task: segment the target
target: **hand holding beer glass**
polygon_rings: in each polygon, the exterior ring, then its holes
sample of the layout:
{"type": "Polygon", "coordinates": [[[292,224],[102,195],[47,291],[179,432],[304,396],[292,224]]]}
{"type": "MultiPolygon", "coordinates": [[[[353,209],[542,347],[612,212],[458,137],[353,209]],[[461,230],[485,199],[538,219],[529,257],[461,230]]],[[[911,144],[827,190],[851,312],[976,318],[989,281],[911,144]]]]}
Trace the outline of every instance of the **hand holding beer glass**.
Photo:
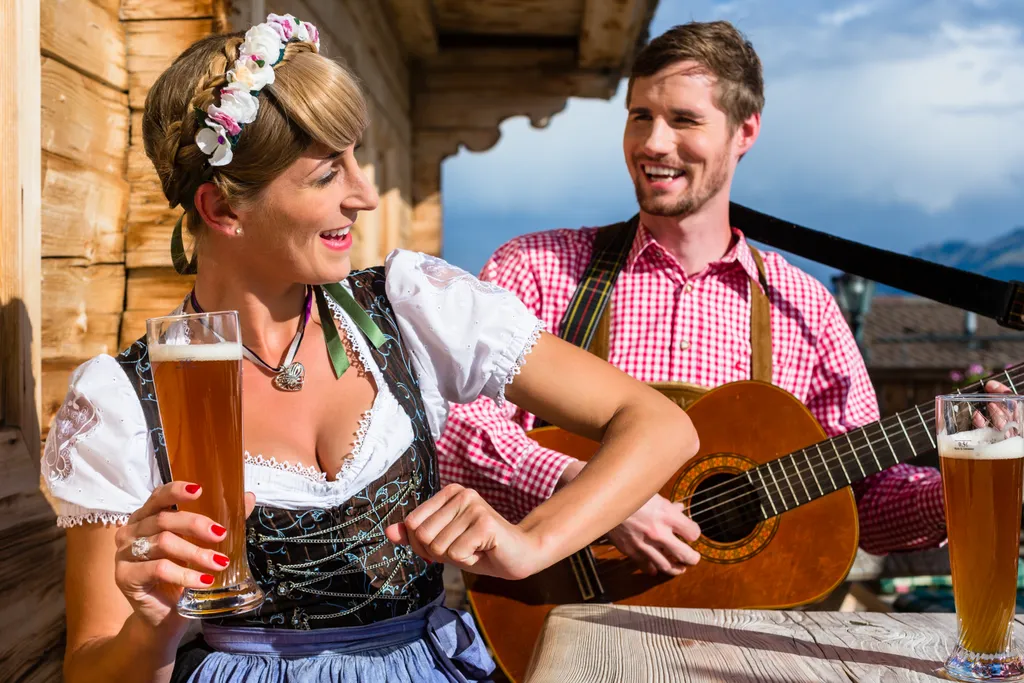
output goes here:
{"type": "Polygon", "coordinates": [[[937,443],[942,473],[953,588],[959,629],[957,645],[945,664],[946,672],[955,679],[965,681],[1006,681],[1024,679],[1024,658],[1014,642],[1012,627],[1015,613],[1022,492],[1024,485],[1024,438],[1022,434],[1022,412],[1024,397],[1006,394],[943,395],[936,398],[937,443]]]}
{"type": "Polygon", "coordinates": [[[212,548],[230,558],[227,567],[216,574],[211,586],[201,589],[185,588],[177,605],[178,614],[189,617],[225,616],[249,611],[263,603],[263,594],[249,572],[246,551],[241,395],[242,350],[237,312],[232,311],[161,317],[147,320],[147,340],[156,393],[172,477],[176,480],[193,482],[201,486],[201,494],[197,499],[177,505],[180,510],[206,516],[227,529],[224,539],[212,548]]]}

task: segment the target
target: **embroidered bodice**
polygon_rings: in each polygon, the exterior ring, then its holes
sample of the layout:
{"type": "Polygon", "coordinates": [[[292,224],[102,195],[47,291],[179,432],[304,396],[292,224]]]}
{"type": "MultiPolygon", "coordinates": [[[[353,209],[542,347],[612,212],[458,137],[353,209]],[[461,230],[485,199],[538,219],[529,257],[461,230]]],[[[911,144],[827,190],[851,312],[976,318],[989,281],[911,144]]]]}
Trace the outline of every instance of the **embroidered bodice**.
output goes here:
{"type": "MultiPolygon", "coordinates": [[[[542,327],[515,297],[437,259],[399,250],[389,257],[386,268],[355,273],[345,284],[385,335],[387,342],[378,350],[368,343],[340,307],[331,310],[365,367],[375,377],[378,393],[362,425],[354,451],[334,480],[263,453],[245,455],[246,488],[257,495],[257,507],[247,524],[250,570],[269,596],[260,610],[235,620],[249,625],[308,628],[364,623],[405,613],[438,595],[441,588],[440,567],[429,567],[405,548],[392,545],[382,534],[385,526],[401,519],[439,488],[433,442],[445,425],[449,402],[469,402],[484,394],[499,402],[542,327]]],[[[162,434],[148,427],[144,405],[152,396],[145,345],[139,341],[117,359],[99,355],[74,371],[67,397],[52,425],[44,453],[43,480],[63,527],[83,523],[122,523],[166,477],[166,460],[161,464],[162,434]]]]}

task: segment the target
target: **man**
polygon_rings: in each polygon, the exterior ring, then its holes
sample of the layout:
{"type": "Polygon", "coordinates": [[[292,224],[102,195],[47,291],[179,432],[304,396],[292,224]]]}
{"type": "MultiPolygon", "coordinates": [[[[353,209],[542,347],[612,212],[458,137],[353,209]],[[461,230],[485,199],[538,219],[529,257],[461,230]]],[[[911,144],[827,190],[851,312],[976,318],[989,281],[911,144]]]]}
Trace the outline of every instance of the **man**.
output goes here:
{"type": "MultiPolygon", "coordinates": [[[[634,237],[623,246],[624,260],[610,296],[606,357],[620,369],[647,383],[682,382],[707,388],[757,376],[757,371],[804,402],[830,437],[879,419],[876,398],[857,347],[834,299],[821,284],[774,253],[756,254],[729,222],[730,187],[738,162],[758,138],[764,101],[761,64],[751,44],[727,21],[678,25],[654,40],[637,55],[629,83],[623,150],[640,208],[634,237]],[[770,302],[770,326],[757,342],[757,301],[770,302]],[[767,348],[760,359],[753,358],[760,344],[767,348]]],[[[516,521],[581,471],[583,463],[541,447],[525,435],[536,418],[512,406],[484,400],[454,409],[439,444],[442,477],[476,488],[505,516],[516,521]]],[[[593,255],[597,228],[543,232],[517,238],[502,246],[485,265],[481,277],[516,293],[552,331],[561,332],[566,312],[593,255]]],[[[940,477],[936,469],[898,465],[855,484],[863,549],[876,554],[936,546],[946,538],[940,477]]],[[[683,515],[682,506],[657,496],[608,535],[618,548],[653,573],[679,574],[700,558],[687,544],[700,536],[697,525],[683,515]]],[[[744,428],[740,414],[735,428],[744,428]]]]}

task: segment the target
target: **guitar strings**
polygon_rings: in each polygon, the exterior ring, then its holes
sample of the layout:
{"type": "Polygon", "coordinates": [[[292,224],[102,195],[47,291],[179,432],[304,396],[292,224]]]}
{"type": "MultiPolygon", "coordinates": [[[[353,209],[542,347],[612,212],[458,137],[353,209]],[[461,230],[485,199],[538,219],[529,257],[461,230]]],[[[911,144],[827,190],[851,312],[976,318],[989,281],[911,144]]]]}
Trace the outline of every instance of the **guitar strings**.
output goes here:
{"type": "MultiPolygon", "coordinates": [[[[801,486],[808,490],[804,492],[809,498],[805,501],[801,502],[798,489],[793,485],[789,475],[784,466],[780,464],[779,468],[785,478],[786,479],[772,478],[769,483],[760,473],[758,475],[761,480],[761,486],[768,497],[768,503],[772,506],[773,514],[768,514],[767,510],[758,498],[756,507],[760,507],[764,518],[769,518],[777,515],[789,510],[807,503],[816,498],[826,494],[821,489],[823,488],[818,480],[814,480],[819,489],[819,495],[817,496],[809,493],[809,488],[803,480],[803,476],[810,472],[815,478],[819,471],[813,462],[810,468],[803,468],[799,461],[795,460],[795,453],[776,460],[782,461],[788,458],[794,460],[793,474],[800,477],[801,486]],[[782,489],[783,482],[790,490],[790,496],[796,505],[790,505],[782,489]],[[780,506],[783,508],[780,513],[776,504],[775,495],[771,490],[771,484],[774,484],[778,494],[780,506]]],[[[723,506],[731,504],[743,499],[749,499],[752,495],[756,496],[757,483],[752,484],[755,489],[749,489],[738,496],[732,495],[738,486],[746,487],[740,475],[731,480],[707,489],[701,493],[705,496],[708,490],[719,489],[724,486],[729,486],[732,490],[724,492],[716,496],[699,502],[708,503],[719,501],[715,505],[693,509],[692,514],[695,515],[702,511],[706,513],[723,506]],[[728,496],[732,496],[723,501],[721,499],[728,496]]],[[[819,447],[819,454],[822,458],[822,467],[821,471],[827,472],[831,471],[829,465],[838,462],[845,464],[844,456],[853,455],[852,462],[858,462],[855,450],[849,450],[844,453],[840,453],[833,445],[838,457],[825,459],[819,447]]],[[[916,436],[931,429],[925,426],[904,429],[908,441],[913,447],[913,443],[910,439],[909,434],[912,433],[916,436]]],[[[883,432],[883,438],[873,441],[869,441],[867,436],[864,437],[866,443],[873,444],[881,444],[884,440],[887,445],[893,440],[886,439],[883,432]]],[[[828,492],[830,493],[834,491],[849,485],[849,480],[847,484],[836,485],[833,478],[829,475],[829,480],[833,485],[828,492]]],[[[934,415],[934,408],[924,410],[921,416],[923,418],[924,414],[934,415]]],[[[775,460],[743,473],[752,472],[777,461],[775,460]]],[[[695,494],[685,497],[679,500],[689,500],[693,498],[695,494]]],[[[808,449],[804,449],[796,453],[803,453],[808,449]]],[[[898,456],[893,455],[898,458],[894,464],[899,464],[898,456]]],[[[880,420],[879,423],[884,425],[884,420],[880,420]]],[[[770,468],[768,468],[769,474],[773,474],[770,468]]],[[[832,439],[846,436],[844,435],[838,435],[839,436],[832,439]]],[[[861,429],[866,433],[866,427],[861,429]]],[[[750,507],[749,503],[743,507],[750,507]]],[[[931,448],[931,442],[929,442],[929,448],[931,448]]],[[[880,469],[886,469],[889,465],[880,469]]],[[[897,439],[895,443],[900,443],[897,439]]]]}
{"type": "MultiPolygon", "coordinates": [[[[870,440],[868,436],[864,436],[865,445],[867,445],[871,448],[876,445],[880,445],[884,442],[887,446],[892,440],[887,437],[884,426],[885,420],[896,420],[901,426],[901,431],[913,432],[916,436],[926,431],[930,432],[932,426],[920,425],[913,426],[908,430],[902,429],[902,422],[897,418],[901,413],[896,414],[842,434],[837,435],[826,440],[832,443],[837,439],[845,438],[849,435],[852,435],[859,431],[867,435],[867,428],[876,425],[880,425],[882,430],[882,438],[870,440]]],[[[758,466],[759,467],[765,467],[777,461],[781,461],[790,458],[794,458],[799,454],[804,454],[811,448],[815,448],[819,449],[819,453],[823,467],[820,472],[827,472],[827,464],[831,461],[824,459],[823,455],[820,451],[820,442],[813,445],[794,452],[758,466]]],[[[1012,387],[1012,379],[1007,371],[998,375],[994,375],[983,380],[977,383],[980,389],[984,387],[984,383],[995,378],[1004,376],[1010,381],[1012,387]]],[[[816,473],[820,471],[813,466],[817,463],[812,463],[811,469],[798,469],[803,466],[798,462],[794,469],[794,472],[798,471],[804,475],[812,470],[816,473]]],[[[924,409],[924,412],[916,417],[923,419],[925,413],[932,415],[934,414],[934,404],[924,409]]],[[[1020,372],[1015,374],[1016,378],[1020,379],[1024,378],[1024,363],[1011,369],[1021,368],[1020,372]]],[[[857,462],[857,458],[855,449],[849,449],[844,455],[854,455],[853,462],[857,462]]],[[[723,483],[707,489],[704,493],[729,483],[724,481],[723,483]]],[[[915,406],[914,411],[920,413],[920,406],[915,406]]],[[[833,464],[838,459],[830,457],[833,464]]],[[[888,429],[892,429],[897,425],[890,425],[888,429]]],[[[966,394],[977,393],[976,391],[970,391],[966,394]]],[[[839,458],[845,466],[846,461],[839,458]]],[[[838,451],[833,443],[833,450],[838,451]]],[[[929,448],[933,448],[931,446],[929,441],[929,448]]],[[[909,410],[902,412],[909,413],[909,410]]],[[[784,472],[784,468],[780,468],[784,472]]]]}
{"type": "MultiPolygon", "coordinates": [[[[893,441],[899,442],[901,433],[910,446],[912,451],[916,450],[910,434],[918,436],[926,432],[931,440],[930,432],[934,428],[927,424],[928,419],[934,417],[934,404],[923,411],[917,406],[901,414],[913,413],[914,423],[920,423],[907,429],[899,418],[899,413],[828,439],[837,456],[825,456],[821,449],[821,442],[763,464],[739,474],[735,478],[711,487],[701,492],[702,497],[710,492],[728,486],[734,490],[738,484],[744,487],[751,483],[755,488],[737,496],[733,495],[735,491],[724,491],[713,497],[699,501],[706,505],[712,502],[717,503],[709,507],[702,506],[699,510],[692,510],[691,517],[701,511],[706,513],[723,506],[734,503],[743,498],[755,497],[759,501],[756,490],[757,485],[750,482],[744,483],[740,478],[744,474],[751,473],[764,467],[768,468],[769,475],[773,474],[769,466],[773,463],[777,462],[796,505],[789,506],[778,479],[773,476],[771,483],[775,484],[784,512],[809,502],[815,498],[825,495],[822,484],[817,478],[818,474],[828,474],[828,481],[834,485],[829,493],[851,484],[846,466],[848,462],[856,464],[856,468],[850,468],[852,472],[863,471],[856,449],[852,445],[852,437],[857,432],[862,432],[864,442],[872,452],[877,464],[881,466],[878,456],[874,451],[874,446],[884,444],[897,460],[892,465],[898,464],[899,461],[893,450],[893,441]],[[783,463],[787,458],[794,462],[792,473],[800,477],[800,485],[805,489],[805,495],[809,496],[807,501],[801,503],[798,495],[798,490],[793,484],[783,463]],[[831,465],[838,462],[849,482],[841,486],[835,486],[831,465]],[[810,489],[803,480],[803,476],[808,474],[812,476],[819,491],[818,497],[809,493],[810,489]],[[866,429],[877,424],[883,437],[872,440],[866,429]],[[812,448],[817,449],[821,467],[819,471],[816,462],[811,461],[807,451],[812,448]],[[844,445],[850,449],[843,453],[835,443],[836,439],[847,439],[849,443],[844,445]],[[798,454],[803,454],[810,463],[810,467],[804,468],[796,458],[798,454]],[[891,439],[886,432],[896,427],[900,428],[891,439]],[[886,427],[886,419],[893,423],[886,427]],[[733,496],[723,501],[722,497],[733,496]],[[853,456],[847,461],[847,456],[853,456]]],[[[986,378],[970,385],[967,391],[957,390],[961,395],[983,392],[986,382],[993,380],[1007,379],[1012,390],[1016,391],[1013,381],[1024,379],[1024,364],[1019,364],[1000,373],[986,378]],[[976,385],[978,389],[970,389],[976,385]]],[[[769,517],[779,514],[773,500],[770,485],[759,471],[758,475],[762,482],[762,486],[776,514],[767,515],[767,510],[761,510],[769,517]]],[[[685,504],[695,497],[695,493],[676,500],[685,504]]],[[[880,471],[893,465],[881,467],[880,471]]],[[[928,446],[932,448],[930,439],[928,446]]]]}
{"type": "MultiPolygon", "coordinates": [[[[771,517],[809,502],[814,499],[848,486],[853,482],[838,485],[831,473],[832,469],[829,465],[837,462],[845,464],[844,456],[853,456],[849,462],[859,463],[855,450],[849,450],[844,453],[837,452],[837,456],[819,457],[821,465],[820,470],[815,461],[811,461],[809,468],[802,465],[796,458],[796,453],[803,454],[808,449],[803,449],[738,474],[736,479],[710,487],[701,493],[705,496],[708,491],[732,484],[734,489],[737,482],[743,483],[741,477],[748,473],[758,472],[761,487],[765,492],[774,513],[766,517],[771,517]],[[802,477],[809,475],[814,478],[815,486],[820,491],[816,497],[812,492],[805,502],[800,501],[797,488],[790,479],[790,474],[781,462],[787,459],[793,460],[792,474],[800,478],[800,487],[807,487],[802,477]],[[779,469],[784,479],[777,478],[768,465],[780,461],[779,469]],[[791,497],[796,504],[790,506],[782,489],[783,485],[789,489],[791,497]],[[759,471],[763,467],[768,469],[770,479],[765,477],[759,471]],[[777,493],[777,501],[771,489],[773,485],[777,493]],[[822,485],[818,478],[819,473],[826,484],[822,485]],[[827,486],[830,490],[824,491],[827,486]],[[777,507],[783,508],[780,512],[777,507]]],[[[741,498],[756,494],[757,483],[749,481],[745,483],[754,487],[752,491],[722,500],[723,497],[730,496],[735,491],[728,491],[702,501],[705,505],[716,501],[715,505],[702,508],[706,512],[733,503],[741,498]]],[[[865,442],[871,446],[884,444],[891,449],[890,445],[892,440],[885,437],[871,441],[865,435],[865,442]]],[[[908,434],[919,435],[929,430],[924,427],[916,427],[906,430],[908,434]]],[[[879,472],[901,462],[897,459],[890,465],[881,466],[879,472]]],[[[682,502],[691,500],[696,494],[692,494],[676,501],[682,502]]],[[[850,469],[855,472],[860,469],[859,464],[856,469],[850,469]]],[[[865,433],[867,429],[861,428],[865,433]]]]}

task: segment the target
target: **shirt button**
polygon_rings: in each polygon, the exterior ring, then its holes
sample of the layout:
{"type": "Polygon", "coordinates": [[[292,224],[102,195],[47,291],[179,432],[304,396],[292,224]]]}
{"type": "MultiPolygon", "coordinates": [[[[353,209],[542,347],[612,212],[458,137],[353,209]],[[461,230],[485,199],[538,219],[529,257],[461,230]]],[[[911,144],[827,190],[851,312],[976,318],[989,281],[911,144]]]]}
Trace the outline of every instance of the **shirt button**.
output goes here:
{"type": "Polygon", "coordinates": [[[688,283],[684,286],[684,290],[683,290],[685,294],[688,294],[692,292],[693,288],[692,284],[688,283]]]}
{"type": "Polygon", "coordinates": [[[682,340],[679,344],[679,348],[684,351],[688,350],[690,348],[690,344],[687,340],[682,340]]]}

